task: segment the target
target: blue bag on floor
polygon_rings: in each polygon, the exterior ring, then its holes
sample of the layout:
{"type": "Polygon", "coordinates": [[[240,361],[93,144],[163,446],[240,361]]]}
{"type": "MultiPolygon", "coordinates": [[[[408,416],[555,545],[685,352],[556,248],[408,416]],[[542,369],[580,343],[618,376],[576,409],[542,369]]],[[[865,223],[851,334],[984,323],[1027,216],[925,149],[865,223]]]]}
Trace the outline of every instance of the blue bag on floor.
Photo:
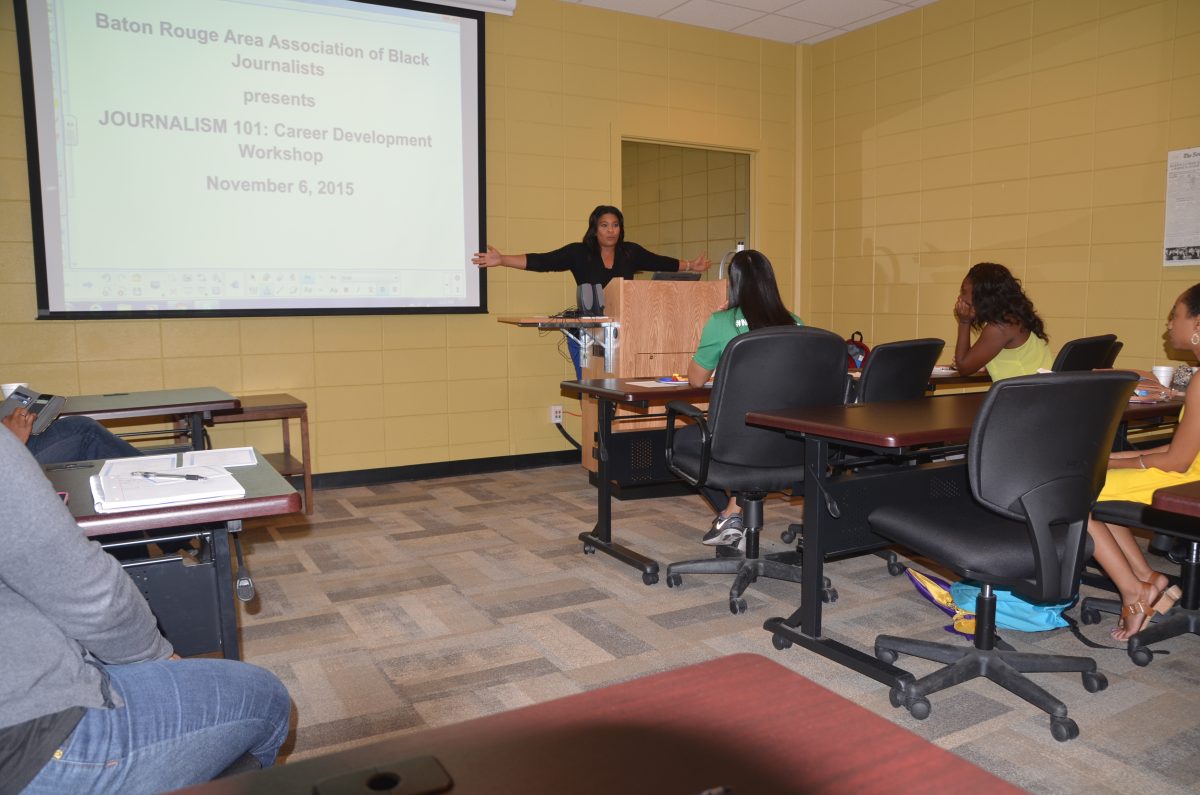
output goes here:
{"type": "MultiPolygon", "coordinates": [[[[997,588],[993,591],[996,597],[996,627],[1028,632],[1044,631],[1068,626],[1068,622],[1062,617],[1062,612],[1073,604],[1074,600],[1056,603],[1044,603],[1030,601],[1009,591],[997,588]]],[[[959,581],[951,585],[950,591],[956,605],[963,610],[974,613],[976,606],[976,599],[981,589],[978,585],[969,581],[959,581]]]]}

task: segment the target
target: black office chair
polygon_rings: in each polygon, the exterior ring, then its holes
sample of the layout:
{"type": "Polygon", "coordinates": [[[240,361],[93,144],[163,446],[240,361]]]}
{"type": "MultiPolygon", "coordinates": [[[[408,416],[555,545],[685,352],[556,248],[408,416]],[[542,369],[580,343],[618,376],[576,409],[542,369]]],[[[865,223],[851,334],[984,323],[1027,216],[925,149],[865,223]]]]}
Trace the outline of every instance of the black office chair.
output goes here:
{"type": "MultiPolygon", "coordinates": [[[[859,404],[882,401],[916,399],[924,396],[928,390],[932,371],[945,346],[945,341],[933,337],[880,344],[872,350],[856,383],[850,378],[846,402],[859,404]]],[[[894,577],[904,572],[904,568],[893,550],[886,549],[875,553],[887,562],[888,570],[894,577]]],[[[791,543],[802,531],[802,524],[792,524],[780,536],[785,543],[791,543]]],[[[867,459],[861,458],[840,462],[842,466],[862,465],[880,460],[877,455],[867,459]]]]}
{"type": "Polygon", "coordinates": [[[1064,344],[1058,354],[1051,368],[1054,372],[1087,371],[1109,366],[1105,362],[1111,361],[1109,357],[1117,337],[1113,334],[1106,334],[1072,340],[1064,344]]]}
{"type": "Polygon", "coordinates": [[[679,586],[682,573],[736,573],[730,592],[730,612],[741,613],[747,608],[742,593],[759,577],[800,582],[801,571],[798,555],[759,557],[759,537],[763,521],[763,500],[768,492],[787,490],[804,479],[804,444],[782,433],[746,425],[747,411],[842,404],[846,374],[845,342],[837,335],[822,329],[790,326],[760,329],[739,336],[729,343],[718,364],[707,417],[696,407],[679,401],[668,402],[667,463],[672,471],[692,485],[734,492],[743,510],[746,548],[744,557],[729,549],[718,548],[716,558],[672,563],[667,567],[667,586],[679,586]],[[694,423],[675,429],[678,416],[686,417],[694,423]]]}
{"type": "Polygon", "coordinates": [[[923,338],[880,344],[872,350],[858,380],[854,403],[915,399],[923,396],[928,390],[933,368],[945,345],[943,340],[935,338],[923,338]]]}
{"type": "Polygon", "coordinates": [[[927,695],[982,675],[1050,714],[1052,735],[1061,742],[1079,735],[1063,703],[1025,676],[1026,672],[1081,672],[1085,689],[1095,693],[1108,685],[1091,658],[1017,652],[1009,648],[996,648],[994,587],[1004,588],[1032,601],[1061,602],[1076,596],[1081,568],[1088,555],[1087,517],[1105,479],[1108,452],[1137,376],[1129,371],[1021,376],[993,384],[973,425],[965,467],[971,494],[942,497],[934,495],[917,507],[883,506],[867,517],[873,531],[906,546],[969,579],[982,583],[976,603],[976,631],[973,647],[879,635],[874,646],[877,658],[891,664],[901,652],[947,664],[919,681],[906,674],[890,693],[893,706],[905,706],[916,719],[925,719],[931,710],[927,695]]]}
{"type": "MultiPolygon", "coordinates": [[[[1127,654],[1137,666],[1148,666],[1154,655],[1149,645],[1185,634],[1200,635],[1200,528],[1195,518],[1155,509],[1145,504],[1126,501],[1105,501],[1096,503],[1092,514],[1099,520],[1128,527],[1146,529],[1160,535],[1185,542],[1185,556],[1180,564],[1178,582],[1184,595],[1164,617],[1152,612],[1150,622],[1144,624],[1141,630],[1127,641],[1127,654]]],[[[1119,600],[1086,597],[1081,604],[1081,621],[1085,624],[1095,624],[1101,620],[1100,612],[1120,615],[1122,605],[1119,600]]]]}
{"type": "Polygon", "coordinates": [[[1118,356],[1123,347],[1123,342],[1116,339],[1113,343],[1106,358],[1100,364],[1097,369],[1107,369],[1113,367],[1118,356]]]}

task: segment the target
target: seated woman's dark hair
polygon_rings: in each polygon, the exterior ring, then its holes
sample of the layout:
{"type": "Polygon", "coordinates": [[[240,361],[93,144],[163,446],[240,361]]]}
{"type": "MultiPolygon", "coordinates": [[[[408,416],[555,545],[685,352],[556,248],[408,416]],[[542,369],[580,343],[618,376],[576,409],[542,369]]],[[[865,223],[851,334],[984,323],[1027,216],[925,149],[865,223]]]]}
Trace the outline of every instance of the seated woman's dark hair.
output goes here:
{"type": "Polygon", "coordinates": [[[606,214],[616,215],[620,228],[617,246],[619,246],[624,242],[625,222],[621,210],[614,206],[606,205],[599,205],[589,214],[588,229],[581,241],[594,251],[598,251],[599,247],[597,236],[598,223],[601,217],[606,214]]]}
{"type": "Polygon", "coordinates": [[[1043,340],[1048,341],[1043,322],[1037,313],[1032,302],[1024,293],[1020,281],[1003,265],[987,262],[982,262],[973,266],[966,274],[972,285],[972,300],[975,316],[972,325],[977,329],[990,322],[1021,326],[1043,340]]]}
{"type": "Polygon", "coordinates": [[[1183,292],[1179,299],[1186,308],[1189,316],[1193,317],[1200,316],[1200,283],[1197,283],[1183,292]]]}
{"type": "Polygon", "coordinates": [[[782,302],[771,263],[761,252],[754,250],[744,250],[735,254],[730,263],[727,292],[729,309],[740,308],[751,330],[772,326],[795,325],[795,320],[782,302]]]}

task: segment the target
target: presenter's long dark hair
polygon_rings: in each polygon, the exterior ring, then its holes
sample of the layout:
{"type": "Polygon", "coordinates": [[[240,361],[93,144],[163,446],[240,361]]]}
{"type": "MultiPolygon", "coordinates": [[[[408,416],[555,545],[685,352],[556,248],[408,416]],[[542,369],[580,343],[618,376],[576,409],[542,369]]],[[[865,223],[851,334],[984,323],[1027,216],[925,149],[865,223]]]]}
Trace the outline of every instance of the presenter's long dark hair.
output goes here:
{"type": "Polygon", "coordinates": [[[613,214],[617,218],[620,228],[617,246],[619,250],[624,241],[625,224],[623,214],[617,207],[608,205],[600,205],[593,210],[589,217],[588,228],[582,240],[593,253],[599,254],[599,245],[597,235],[598,224],[601,217],[606,214],[613,214]]]}
{"type": "Polygon", "coordinates": [[[796,320],[782,303],[772,265],[766,256],[757,250],[744,250],[735,254],[730,263],[727,292],[729,309],[739,307],[747,321],[750,330],[767,327],[793,325],[796,320]]]}
{"type": "Polygon", "coordinates": [[[1043,340],[1048,341],[1043,322],[1037,313],[1032,302],[1024,293],[1020,281],[1003,265],[987,262],[982,262],[972,266],[967,275],[972,287],[972,301],[975,314],[973,326],[977,329],[990,322],[1011,325],[1018,325],[1034,334],[1043,340]]]}

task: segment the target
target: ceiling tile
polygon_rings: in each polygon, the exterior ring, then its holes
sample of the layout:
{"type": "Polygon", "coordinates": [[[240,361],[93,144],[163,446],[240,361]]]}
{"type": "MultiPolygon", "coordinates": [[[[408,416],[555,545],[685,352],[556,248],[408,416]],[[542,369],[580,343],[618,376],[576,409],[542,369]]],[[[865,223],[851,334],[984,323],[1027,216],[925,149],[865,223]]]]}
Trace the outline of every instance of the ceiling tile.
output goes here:
{"type": "Polygon", "coordinates": [[[661,18],[668,20],[728,31],[762,16],[761,12],[746,9],[707,0],[689,0],[682,5],[662,15],[661,18]]]}
{"type": "Polygon", "coordinates": [[[834,36],[842,32],[823,25],[775,15],[767,15],[735,29],[736,33],[782,42],[795,43],[827,32],[834,36]]]}
{"type": "Polygon", "coordinates": [[[669,10],[680,5],[682,0],[581,0],[580,4],[614,11],[625,12],[645,16],[657,17],[669,10]]]}
{"type": "Polygon", "coordinates": [[[766,13],[778,11],[780,9],[795,4],[798,0],[720,0],[724,3],[766,13]]]}
{"type": "Polygon", "coordinates": [[[892,10],[902,4],[889,0],[803,0],[781,10],[781,15],[818,23],[833,27],[847,28],[856,22],[881,13],[892,10]]]}

